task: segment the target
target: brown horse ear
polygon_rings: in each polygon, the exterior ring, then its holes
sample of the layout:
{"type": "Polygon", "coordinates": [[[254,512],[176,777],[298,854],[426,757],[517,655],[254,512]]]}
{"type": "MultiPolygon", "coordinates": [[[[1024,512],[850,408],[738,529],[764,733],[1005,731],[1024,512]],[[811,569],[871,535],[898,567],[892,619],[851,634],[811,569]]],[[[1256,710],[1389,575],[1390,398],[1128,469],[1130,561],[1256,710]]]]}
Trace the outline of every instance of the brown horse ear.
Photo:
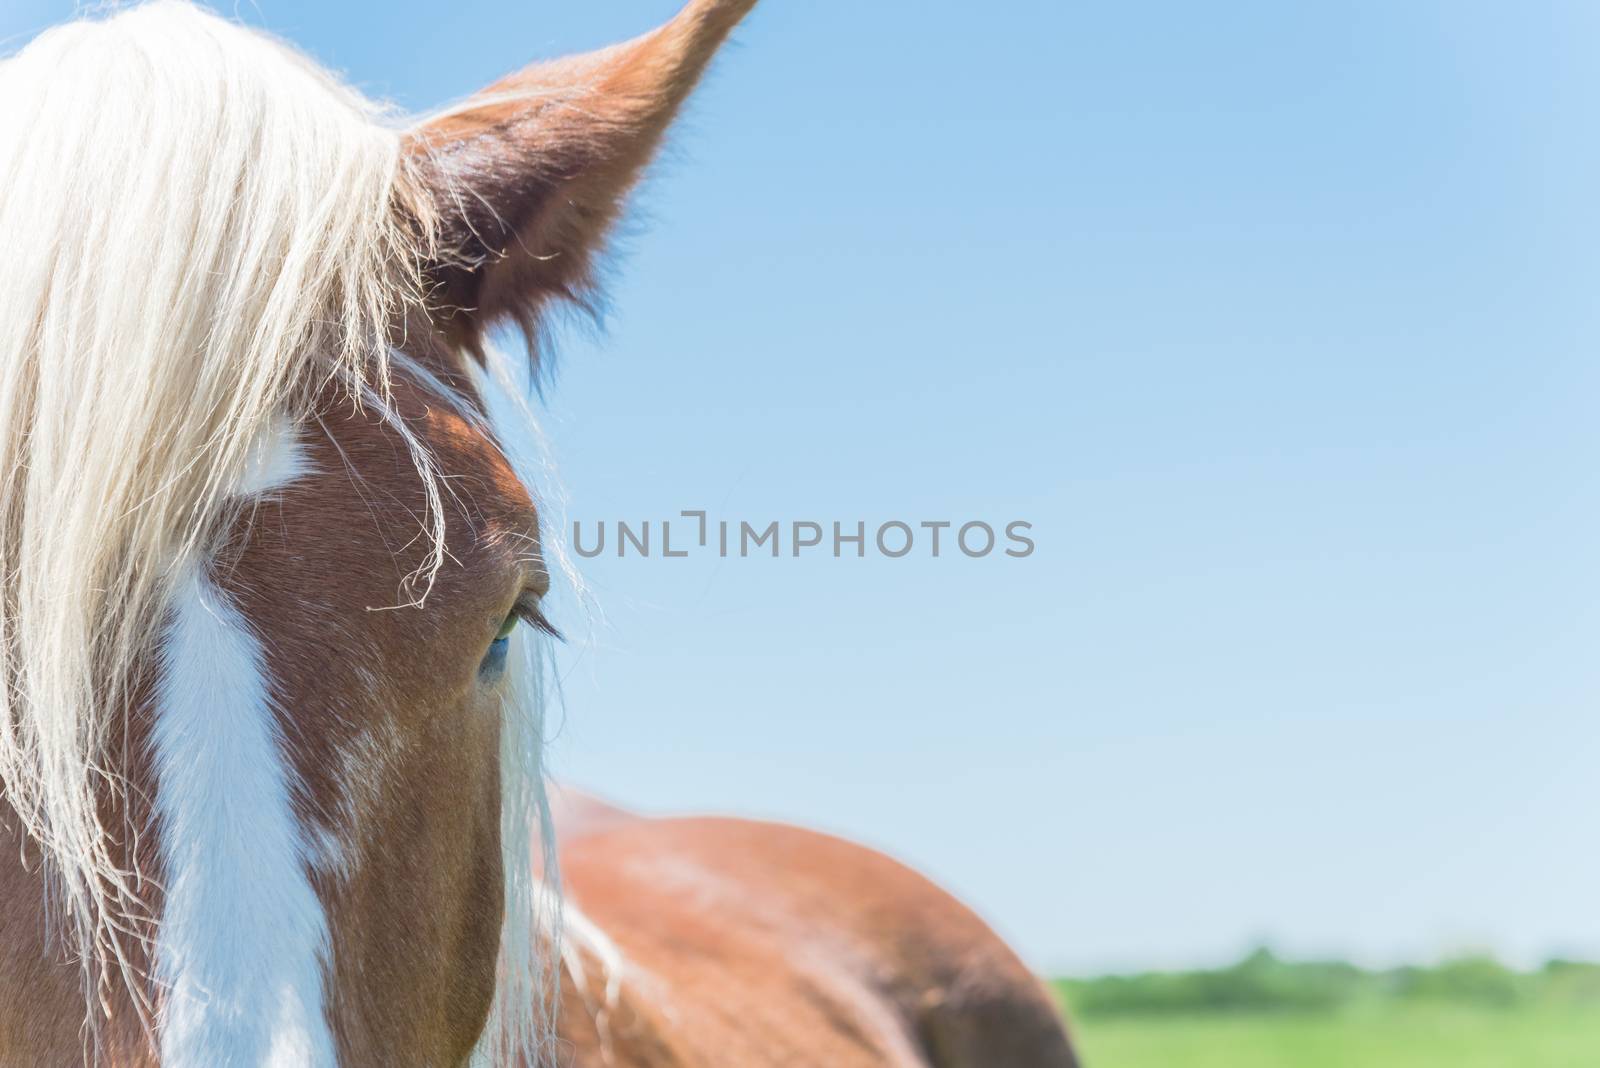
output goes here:
{"type": "Polygon", "coordinates": [[[594,53],[538,64],[502,80],[461,104],[426,121],[407,135],[405,150],[412,174],[419,180],[440,241],[431,270],[435,321],[453,343],[480,355],[482,334],[495,322],[510,318],[535,339],[541,310],[553,299],[583,301],[592,284],[594,259],[629,192],[660,143],[665,131],[721,43],[756,0],[694,0],[670,23],[638,39],[594,53]]]}

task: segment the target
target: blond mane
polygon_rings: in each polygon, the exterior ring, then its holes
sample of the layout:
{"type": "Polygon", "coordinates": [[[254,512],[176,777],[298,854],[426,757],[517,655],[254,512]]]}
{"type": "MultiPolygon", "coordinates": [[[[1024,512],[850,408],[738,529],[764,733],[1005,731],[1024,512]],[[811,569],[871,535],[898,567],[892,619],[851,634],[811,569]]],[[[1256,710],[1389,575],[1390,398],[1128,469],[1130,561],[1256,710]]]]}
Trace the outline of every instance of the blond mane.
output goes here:
{"type": "MultiPolygon", "coordinates": [[[[389,332],[417,297],[429,215],[406,177],[399,124],[287,46],[181,2],[161,0],[44,33],[0,67],[0,236],[0,597],[0,788],[15,820],[44,858],[59,932],[84,963],[90,1005],[121,984],[148,1014],[147,987],[130,940],[147,936],[146,874],[132,869],[125,846],[138,831],[105,815],[126,811],[122,730],[176,576],[208,557],[242,505],[233,495],[256,443],[278,419],[304,420],[329,382],[340,384],[354,403],[384,402],[389,384],[389,332]]],[[[437,502],[434,470],[413,439],[413,458],[437,502]]],[[[442,558],[442,508],[426,520],[442,558]]]]}

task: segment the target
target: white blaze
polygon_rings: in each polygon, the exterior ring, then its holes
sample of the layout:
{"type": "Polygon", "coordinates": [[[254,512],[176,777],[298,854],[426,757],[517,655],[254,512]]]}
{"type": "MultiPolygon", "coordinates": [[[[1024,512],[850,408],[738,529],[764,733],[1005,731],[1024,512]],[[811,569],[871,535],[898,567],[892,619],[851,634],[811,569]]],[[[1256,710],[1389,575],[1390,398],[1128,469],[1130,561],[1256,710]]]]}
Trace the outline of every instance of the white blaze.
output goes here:
{"type": "MultiPolygon", "coordinates": [[[[337,1061],[324,1009],[324,974],[329,942],[325,911],[309,881],[307,839],[292,806],[294,774],[286,758],[260,643],[234,605],[195,567],[176,584],[162,651],[153,741],[159,838],[167,891],[154,958],[163,992],[158,1024],[163,1068],[256,1068],[331,1068],[337,1061]]],[[[279,433],[247,480],[248,491],[262,493],[306,471],[293,438],[279,433]]]]}

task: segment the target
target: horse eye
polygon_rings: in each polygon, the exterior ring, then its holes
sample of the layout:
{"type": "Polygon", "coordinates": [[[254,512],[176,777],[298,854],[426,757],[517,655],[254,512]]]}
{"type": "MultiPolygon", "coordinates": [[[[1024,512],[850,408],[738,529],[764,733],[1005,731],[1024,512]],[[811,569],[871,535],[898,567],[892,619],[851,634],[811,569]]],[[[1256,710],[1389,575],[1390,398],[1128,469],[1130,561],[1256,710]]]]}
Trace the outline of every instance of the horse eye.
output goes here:
{"type": "Polygon", "coordinates": [[[511,637],[520,622],[526,622],[541,632],[561,641],[563,637],[542,613],[536,599],[525,596],[513,609],[500,626],[480,666],[480,675],[491,681],[503,673],[507,662],[511,637]]]}
{"type": "Polygon", "coordinates": [[[520,613],[514,612],[504,620],[479,667],[480,676],[488,680],[493,681],[503,674],[507,663],[511,636],[520,621],[520,613]]]}

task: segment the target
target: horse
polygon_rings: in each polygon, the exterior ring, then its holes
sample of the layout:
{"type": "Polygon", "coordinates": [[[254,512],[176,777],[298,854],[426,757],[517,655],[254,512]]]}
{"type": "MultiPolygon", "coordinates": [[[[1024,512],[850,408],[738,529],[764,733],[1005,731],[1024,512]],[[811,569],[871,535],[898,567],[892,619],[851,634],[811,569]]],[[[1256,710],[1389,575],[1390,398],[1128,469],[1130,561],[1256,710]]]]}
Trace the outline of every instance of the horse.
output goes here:
{"type": "Polygon", "coordinates": [[[882,1066],[1070,1068],[1075,1062],[1064,1024],[1042,985],[977,917],[913,873],[870,850],[792,828],[729,820],[647,819],[570,795],[552,818],[541,766],[549,588],[562,569],[492,399],[516,369],[489,339],[498,326],[521,327],[532,355],[555,307],[590,302],[608,236],[674,116],[754,0],[693,0],[662,28],[601,52],[533,65],[448,108],[412,121],[374,105],[285,44],[178,0],[157,0],[46,31],[0,68],[0,555],[0,1065],[231,1066],[882,1066]]]}

